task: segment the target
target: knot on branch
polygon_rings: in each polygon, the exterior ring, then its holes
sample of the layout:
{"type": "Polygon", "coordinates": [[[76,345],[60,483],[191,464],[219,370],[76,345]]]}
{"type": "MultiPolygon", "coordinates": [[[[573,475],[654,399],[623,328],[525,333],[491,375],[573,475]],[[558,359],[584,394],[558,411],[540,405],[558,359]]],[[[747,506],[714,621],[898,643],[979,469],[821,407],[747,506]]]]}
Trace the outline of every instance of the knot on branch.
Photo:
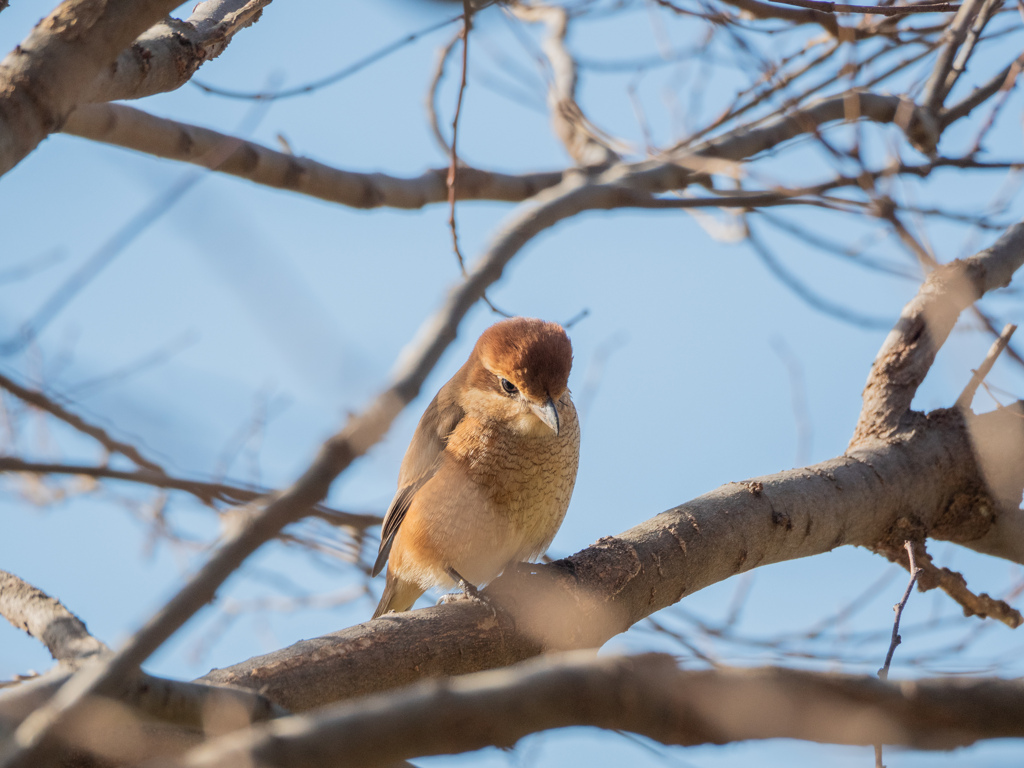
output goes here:
{"type": "Polygon", "coordinates": [[[937,520],[931,533],[934,538],[961,543],[977,540],[987,534],[993,524],[994,510],[991,500],[982,487],[956,492],[937,520]]]}
{"type": "Polygon", "coordinates": [[[942,127],[937,117],[933,111],[925,107],[920,106],[908,99],[901,99],[895,115],[893,122],[901,128],[909,141],[918,151],[930,157],[934,156],[942,133],[942,127]]]}
{"type": "Polygon", "coordinates": [[[909,568],[909,562],[905,547],[905,542],[923,542],[928,535],[928,531],[921,519],[915,515],[899,515],[879,540],[872,544],[870,548],[877,553],[882,555],[892,562],[898,563],[909,568]]]}

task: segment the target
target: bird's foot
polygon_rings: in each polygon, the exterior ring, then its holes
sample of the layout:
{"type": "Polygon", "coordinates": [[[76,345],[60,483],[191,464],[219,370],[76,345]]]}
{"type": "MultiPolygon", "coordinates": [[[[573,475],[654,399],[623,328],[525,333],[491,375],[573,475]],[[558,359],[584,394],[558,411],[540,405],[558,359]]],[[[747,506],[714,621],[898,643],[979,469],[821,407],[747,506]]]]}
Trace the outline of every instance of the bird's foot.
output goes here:
{"type": "Polygon", "coordinates": [[[453,568],[446,568],[447,575],[455,581],[466,596],[472,598],[482,599],[479,591],[477,587],[469,582],[457,571],[453,568]]]}
{"type": "Polygon", "coordinates": [[[474,585],[469,582],[463,577],[453,568],[448,568],[447,572],[450,578],[454,580],[462,591],[461,593],[452,593],[442,596],[438,604],[447,604],[457,602],[463,600],[474,600],[482,603],[490,609],[492,613],[496,613],[496,609],[491,600],[487,597],[474,585]]]}

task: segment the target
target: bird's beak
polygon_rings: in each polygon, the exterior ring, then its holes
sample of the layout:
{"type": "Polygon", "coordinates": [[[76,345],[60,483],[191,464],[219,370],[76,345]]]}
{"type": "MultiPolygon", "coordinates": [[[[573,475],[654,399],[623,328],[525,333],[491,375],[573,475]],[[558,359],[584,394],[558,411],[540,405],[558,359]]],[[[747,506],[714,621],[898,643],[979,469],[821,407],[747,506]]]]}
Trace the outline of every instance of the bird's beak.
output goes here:
{"type": "Polygon", "coordinates": [[[554,402],[549,396],[547,400],[542,406],[531,402],[530,407],[538,418],[544,423],[552,429],[556,436],[559,434],[559,417],[554,402]]]}

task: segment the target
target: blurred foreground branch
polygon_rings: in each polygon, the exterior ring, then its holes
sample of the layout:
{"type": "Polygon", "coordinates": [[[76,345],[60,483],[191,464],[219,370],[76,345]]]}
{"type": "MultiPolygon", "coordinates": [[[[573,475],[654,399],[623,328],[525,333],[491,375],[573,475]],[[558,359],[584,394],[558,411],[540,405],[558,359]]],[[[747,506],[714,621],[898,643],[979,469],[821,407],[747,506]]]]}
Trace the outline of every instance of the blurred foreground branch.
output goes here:
{"type": "Polygon", "coordinates": [[[749,739],[792,738],[831,743],[869,745],[877,742],[927,749],[950,749],[986,738],[1024,737],[1024,683],[1004,680],[932,679],[888,683],[872,678],[774,668],[682,671],[671,656],[656,654],[595,659],[591,652],[576,652],[530,661],[502,670],[478,673],[451,680],[425,682],[394,693],[364,698],[303,717],[289,718],[216,741],[193,751],[174,765],[191,768],[256,764],[273,768],[383,766],[396,759],[465,752],[488,746],[510,747],[527,734],[552,728],[587,725],[633,732],[666,744],[721,744],[749,739]]]}

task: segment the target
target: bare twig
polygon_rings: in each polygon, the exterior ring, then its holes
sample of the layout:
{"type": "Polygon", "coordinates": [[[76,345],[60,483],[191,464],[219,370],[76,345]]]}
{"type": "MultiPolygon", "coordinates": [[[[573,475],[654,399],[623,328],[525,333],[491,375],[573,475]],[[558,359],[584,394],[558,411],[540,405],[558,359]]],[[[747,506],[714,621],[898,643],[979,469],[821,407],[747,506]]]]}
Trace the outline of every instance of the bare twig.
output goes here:
{"type": "Polygon", "coordinates": [[[85,660],[109,654],[107,646],[89,634],[84,623],[57,600],[9,572],[0,570],[0,614],[16,627],[23,630],[46,646],[55,660],[75,668],[85,660]]]}
{"type": "Polygon", "coordinates": [[[969,589],[963,575],[948,568],[940,568],[934,565],[923,544],[916,545],[919,577],[919,590],[924,591],[939,588],[960,605],[966,616],[976,615],[982,618],[993,618],[1014,629],[1024,623],[1021,613],[1004,601],[993,598],[986,593],[976,594],[969,589]]]}
{"type": "Polygon", "coordinates": [[[958,103],[941,111],[939,115],[939,122],[943,128],[955,121],[967,116],[974,109],[1002,90],[1008,90],[1016,81],[1017,74],[1024,63],[1024,53],[1020,56],[958,103]]]}
{"type": "Polygon", "coordinates": [[[845,13],[866,14],[888,16],[901,16],[913,14],[932,13],[945,13],[957,11],[961,5],[947,2],[925,3],[911,5],[865,6],[836,3],[825,0],[771,0],[777,3],[815,10],[825,13],[845,13]]]}
{"type": "Polygon", "coordinates": [[[775,255],[747,224],[747,239],[746,240],[763,263],[774,276],[810,307],[820,312],[856,326],[866,328],[887,328],[891,326],[891,321],[885,318],[869,316],[842,306],[814,292],[791,272],[785,268],[775,255]]]}
{"type": "Polygon", "coordinates": [[[423,37],[463,19],[465,15],[461,14],[443,20],[406,35],[386,45],[338,71],[303,85],[272,91],[241,91],[213,86],[193,79],[192,83],[205,92],[232,99],[251,100],[280,100],[311,93],[341,81],[353,75],[423,37]]]}
{"type": "MultiPolygon", "coordinates": [[[[12,456],[1,456],[0,461],[0,473],[23,473],[35,475],[63,475],[115,480],[188,493],[206,504],[217,502],[229,504],[246,504],[273,494],[273,490],[253,488],[223,482],[211,482],[171,476],[164,472],[145,469],[135,470],[119,470],[106,466],[100,466],[60,463],[33,462],[12,456]]],[[[382,518],[376,515],[352,513],[317,505],[316,515],[337,526],[349,528],[355,531],[368,529],[379,525],[382,518]]]]}
{"type": "MultiPolygon", "coordinates": [[[[889,645],[883,665],[877,672],[878,678],[884,681],[888,679],[890,665],[897,646],[903,641],[899,633],[899,626],[903,611],[908,601],[920,571],[916,565],[915,560],[913,543],[908,540],[904,545],[909,562],[910,579],[903,596],[899,602],[893,606],[894,618],[892,633],[889,645]]],[[[882,741],[874,743],[875,764],[877,768],[884,768],[882,761],[882,741]]]]}
{"type": "Polygon", "coordinates": [[[1003,5],[1004,0],[985,0],[976,17],[970,27],[945,79],[942,88],[943,94],[948,95],[959,78],[966,69],[968,61],[981,37],[982,32],[994,13],[1003,5]]]}
{"type": "Polygon", "coordinates": [[[968,409],[973,401],[976,391],[990,371],[999,356],[1008,344],[1010,339],[1017,328],[1015,324],[1007,324],[989,350],[981,365],[974,371],[972,377],[956,401],[956,407],[962,409],[968,409]]]}
{"type": "Polygon", "coordinates": [[[459,246],[458,235],[455,216],[455,207],[459,160],[457,152],[457,146],[459,122],[467,80],[468,66],[469,35],[472,25],[472,13],[471,0],[463,0],[463,26],[460,35],[462,42],[462,63],[461,76],[455,110],[452,122],[452,139],[450,149],[450,161],[446,183],[448,192],[449,218],[448,222],[451,233],[453,250],[456,256],[461,273],[465,276],[466,272],[464,259],[459,246]]]}
{"type": "MultiPolygon", "coordinates": [[[[783,7],[759,0],[723,0],[727,3],[739,9],[752,18],[761,19],[780,19],[798,25],[813,23],[819,25],[835,38],[841,40],[849,39],[856,36],[856,31],[849,27],[839,25],[836,16],[812,9],[798,9],[783,7]]],[[[674,5],[666,0],[653,0],[659,5],[679,11],[674,5]]]]}
{"type": "Polygon", "coordinates": [[[890,644],[883,665],[878,671],[878,677],[882,680],[888,679],[890,665],[896,648],[902,641],[899,631],[899,626],[903,611],[908,601],[914,586],[918,578],[920,571],[916,564],[913,543],[908,540],[904,545],[909,561],[910,580],[900,601],[892,607],[895,613],[890,644]]]}
{"type": "Polygon", "coordinates": [[[0,374],[0,388],[10,393],[26,404],[46,412],[80,432],[96,440],[108,451],[121,454],[143,469],[158,475],[164,475],[163,468],[155,462],[143,456],[136,446],[113,437],[103,428],[90,423],[61,404],[56,396],[23,386],[4,374],[0,374]]]}
{"type": "Polygon", "coordinates": [[[463,36],[461,28],[438,52],[435,68],[428,89],[425,105],[428,121],[433,135],[440,149],[446,154],[451,154],[451,146],[443,135],[438,116],[437,100],[440,86],[445,74],[447,62],[455,46],[463,36]]]}

